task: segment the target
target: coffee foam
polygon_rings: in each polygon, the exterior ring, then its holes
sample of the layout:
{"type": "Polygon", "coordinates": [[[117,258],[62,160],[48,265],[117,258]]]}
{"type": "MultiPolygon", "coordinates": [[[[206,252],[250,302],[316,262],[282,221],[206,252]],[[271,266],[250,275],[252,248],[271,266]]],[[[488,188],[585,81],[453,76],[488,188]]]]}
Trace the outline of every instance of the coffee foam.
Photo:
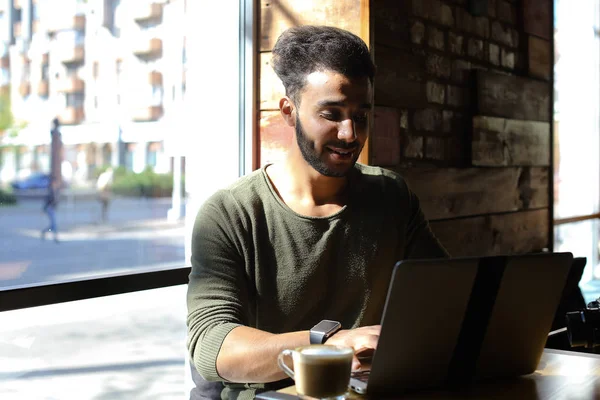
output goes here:
{"type": "Polygon", "coordinates": [[[300,351],[301,354],[307,356],[325,356],[332,357],[338,356],[343,358],[347,356],[349,352],[344,349],[340,349],[333,347],[329,347],[323,346],[325,347],[313,348],[307,348],[300,351]]]}
{"type": "Polygon", "coordinates": [[[297,362],[305,364],[330,364],[328,363],[338,364],[351,363],[353,352],[344,349],[328,348],[323,347],[321,348],[310,348],[304,349],[298,353],[300,353],[297,362]]]}

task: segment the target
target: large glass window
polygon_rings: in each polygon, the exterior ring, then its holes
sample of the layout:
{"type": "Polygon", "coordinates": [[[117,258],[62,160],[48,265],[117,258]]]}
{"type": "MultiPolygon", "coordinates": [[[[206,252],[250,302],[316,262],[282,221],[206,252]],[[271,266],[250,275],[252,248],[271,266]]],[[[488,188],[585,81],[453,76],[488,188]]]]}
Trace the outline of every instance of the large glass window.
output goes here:
{"type": "MultiPolygon", "coordinates": [[[[239,49],[250,39],[239,34],[253,30],[241,26],[239,9],[230,2],[204,2],[181,0],[154,2],[163,8],[162,27],[154,30],[162,50],[151,67],[161,74],[129,75],[145,66],[141,49],[122,28],[117,35],[102,27],[103,20],[114,20],[118,27],[140,27],[144,8],[117,6],[125,1],[104,2],[103,11],[117,13],[110,18],[85,18],[85,29],[76,31],[44,32],[53,18],[80,23],[81,18],[69,18],[91,12],[94,2],[69,2],[77,7],[51,7],[49,1],[38,0],[44,4],[40,35],[57,36],[72,46],[51,46],[48,51],[50,89],[48,97],[24,108],[11,128],[11,135],[0,135],[0,194],[14,197],[16,203],[0,205],[0,399],[73,398],[181,399],[185,396],[189,371],[185,351],[185,281],[189,272],[190,236],[196,212],[206,197],[244,173],[245,139],[245,117],[244,90],[252,86],[252,75],[239,49]],[[63,176],[57,204],[49,213],[46,202],[50,172],[63,176]],[[145,99],[146,108],[117,107],[117,93],[127,102],[145,99]],[[186,93],[182,91],[184,75],[181,57],[169,58],[163,54],[182,53],[187,53],[186,93]],[[100,86],[109,94],[97,103],[91,120],[95,92],[85,92],[100,86]],[[164,86],[177,88],[170,107],[164,107],[164,86]],[[73,67],[79,79],[64,79],[64,70],[73,67]],[[129,83],[135,79],[143,83],[142,91],[132,91],[129,83]],[[99,60],[103,72],[95,75],[92,60],[99,60]],[[55,117],[59,121],[58,134],[50,134],[55,117]],[[206,63],[208,54],[219,54],[214,63],[206,63]],[[93,41],[84,38],[103,30],[93,41]]],[[[30,51],[33,60],[37,58],[35,45],[30,51]]],[[[7,72],[6,81],[16,79],[7,72]]]]}
{"type": "Polygon", "coordinates": [[[555,54],[554,77],[554,186],[555,250],[571,251],[577,256],[586,257],[588,261],[582,282],[600,277],[598,246],[599,242],[598,221],[600,210],[600,9],[600,0],[591,0],[574,3],[564,0],[555,0],[555,23],[554,40],[555,54]]]}

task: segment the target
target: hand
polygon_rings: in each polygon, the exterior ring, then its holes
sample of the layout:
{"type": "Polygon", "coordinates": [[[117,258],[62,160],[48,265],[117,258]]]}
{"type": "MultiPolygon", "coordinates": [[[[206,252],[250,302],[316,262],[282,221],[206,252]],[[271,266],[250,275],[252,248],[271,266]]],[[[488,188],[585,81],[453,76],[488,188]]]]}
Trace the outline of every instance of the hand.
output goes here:
{"type": "Polygon", "coordinates": [[[372,352],[376,349],[379,338],[381,327],[380,325],[374,325],[357,328],[350,330],[340,330],[328,339],[325,343],[331,345],[338,345],[352,347],[354,351],[352,370],[357,371],[361,369],[361,363],[356,355],[359,353],[372,352]]]}

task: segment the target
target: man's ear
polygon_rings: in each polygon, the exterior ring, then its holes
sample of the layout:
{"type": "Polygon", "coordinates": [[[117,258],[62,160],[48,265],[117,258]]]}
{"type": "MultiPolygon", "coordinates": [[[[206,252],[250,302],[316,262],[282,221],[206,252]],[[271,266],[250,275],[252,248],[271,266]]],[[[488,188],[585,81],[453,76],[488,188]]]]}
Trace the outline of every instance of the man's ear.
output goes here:
{"type": "Polygon", "coordinates": [[[289,126],[295,126],[296,116],[296,108],[293,102],[289,97],[286,96],[281,98],[279,102],[279,106],[281,114],[285,121],[289,126]]]}

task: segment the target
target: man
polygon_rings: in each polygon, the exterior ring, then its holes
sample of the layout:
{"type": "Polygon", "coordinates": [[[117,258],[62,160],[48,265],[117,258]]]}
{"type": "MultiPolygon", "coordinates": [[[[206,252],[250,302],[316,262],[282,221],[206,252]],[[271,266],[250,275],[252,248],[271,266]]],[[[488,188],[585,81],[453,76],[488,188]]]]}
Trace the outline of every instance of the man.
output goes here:
{"type": "Polygon", "coordinates": [[[113,175],[114,173],[112,167],[108,167],[104,172],[100,174],[97,180],[96,186],[98,193],[98,198],[101,204],[101,221],[106,222],[108,218],[108,209],[111,198],[111,194],[113,181],[113,175]]]}
{"type": "MultiPolygon", "coordinates": [[[[202,207],[197,217],[192,240],[192,268],[188,292],[188,347],[196,368],[206,380],[225,381],[222,398],[251,398],[258,391],[290,385],[275,361],[281,350],[311,344],[310,329],[324,319],[339,321],[343,328],[331,336],[315,341],[352,346],[357,353],[376,349],[380,329],[379,324],[393,266],[399,259],[442,257],[448,255],[431,232],[415,197],[400,176],[391,171],[355,164],[368,136],[369,121],[372,117],[372,87],[375,68],[366,45],[360,38],[346,31],[329,27],[302,26],[288,30],[281,35],[273,50],[273,68],[284,84],[286,95],[279,102],[280,113],[287,124],[295,128],[293,144],[283,162],[266,166],[213,195],[202,207]]],[[[361,368],[356,357],[352,368],[361,368]]]]}
{"type": "Polygon", "coordinates": [[[48,217],[49,221],[49,226],[41,230],[41,236],[42,240],[45,240],[46,233],[52,232],[55,243],[58,243],[58,235],[56,221],[56,217],[55,213],[58,202],[59,193],[58,192],[60,184],[56,179],[51,178],[51,181],[48,187],[48,191],[45,197],[44,201],[43,210],[48,217]]]}
{"type": "Polygon", "coordinates": [[[55,180],[60,187],[62,180],[62,170],[61,170],[63,158],[63,145],[59,128],[60,124],[58,118],[54,118],[52,122],[51,137],[50,171],[51,180],[55,180]]]}

